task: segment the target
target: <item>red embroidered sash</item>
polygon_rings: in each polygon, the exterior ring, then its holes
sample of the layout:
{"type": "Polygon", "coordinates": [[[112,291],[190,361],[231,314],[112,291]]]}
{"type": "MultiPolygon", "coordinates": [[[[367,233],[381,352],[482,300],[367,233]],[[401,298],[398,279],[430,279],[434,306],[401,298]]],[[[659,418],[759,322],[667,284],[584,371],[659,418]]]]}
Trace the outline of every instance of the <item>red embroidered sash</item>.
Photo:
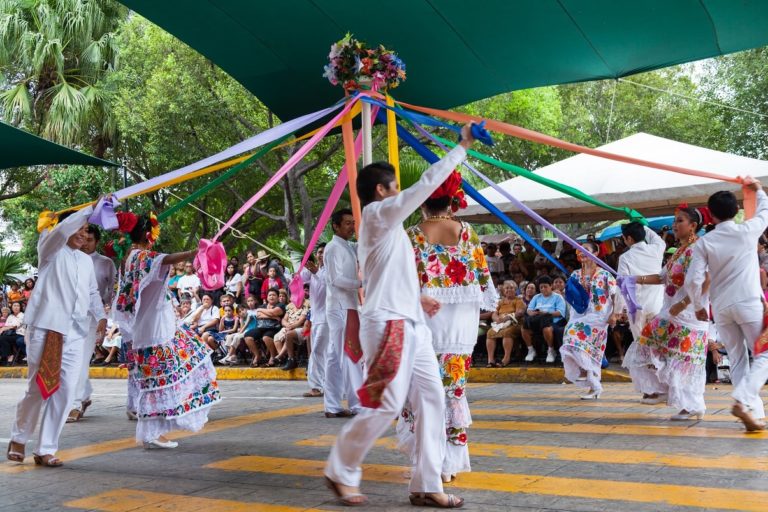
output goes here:
{"type": "Polygon", "coordinates": [[[404,319],[387,321],[383,340],[372,363],[368,369],[366,380],[357,392],[360,401],[363,406],[371,408],[377,408],[381,406],[381,399],[388,383],[392,381],[397,373],[401,362],[404,337],[404,319]]]}
{"type": "Polygon", "coordinates": [[[50,330],[46,333],[43,350],[38,371],[35,378],[43,399],[47,399],[51,396],[59,389],[60,385],[63,345],[63,334],[50,330]]]}
{"type": "Polygon", "coordinates": [[[363,355],[359,335],[360,322],[358,310],[348,309],[347,314],[344,337],[344,350],[348,357],[355,363],[359,362],[363,355]]]}
{"type": "Polygon", "coordinates": [[[767,350],[768,350],[768,314],[765,314],[763,321],[763,330],[760,336],[755,341],[753,351],[753,357],[756,357],[767,350]]]}

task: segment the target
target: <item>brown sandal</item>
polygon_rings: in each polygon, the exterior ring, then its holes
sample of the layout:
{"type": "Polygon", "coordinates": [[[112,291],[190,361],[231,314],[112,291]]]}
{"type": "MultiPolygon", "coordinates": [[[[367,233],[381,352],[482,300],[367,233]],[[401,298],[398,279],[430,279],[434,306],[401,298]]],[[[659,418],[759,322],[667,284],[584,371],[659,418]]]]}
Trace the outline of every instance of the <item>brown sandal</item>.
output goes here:
{"type": "Polygon", "coordinates": [[[414,506],[442,508],[461,508],[463,505],[465,500],[452,494],[447,494],[448,500],[448,504],[442,504],[437,501],[426,493],[414,493],[409,496],[410,503],[414,506]]]}
{"type": "Polygon", "coordinates": [[[367,497],[363,494],[359,493],[343,494],[339,488],[339,484],[327,477],[325,477],[326,486],[332,491],[342,505],[349,506],[359,506],[367,504],[367,497]]]}
{"type": "Polygon", "coordinates": [[[47,454],[49,455],[34,455],[34,460],[35,464],[45,467],[59,467],[63,466],[63,461],[62,461],[53,455],[47,454]]]}
{"type": "Polygon", "coordinates": [[[322,397],[324,396],[322,391],[318,389],[314,388],[313,389],[307,392],[303,393],[303,397],[311,398],[314,397],[322,397]]]}
{"type": "Polygon", "coordinates": [[[7,451],[7,459],[14,462],[23,463],[25,456],[25,445],[10,440],[7,451]],[[19,447],[21,447],[19,452],[19,447]],[[13,448],[17,448],[14,450],[13,448]]]}
{"type": "Polygon", "coordinates": [[[80,410],[76,409],[72,409],[69,414],[66,420],[66,423],[72,423],[77,422],[82,418],[82,414],[83,414],[80,410]]]}

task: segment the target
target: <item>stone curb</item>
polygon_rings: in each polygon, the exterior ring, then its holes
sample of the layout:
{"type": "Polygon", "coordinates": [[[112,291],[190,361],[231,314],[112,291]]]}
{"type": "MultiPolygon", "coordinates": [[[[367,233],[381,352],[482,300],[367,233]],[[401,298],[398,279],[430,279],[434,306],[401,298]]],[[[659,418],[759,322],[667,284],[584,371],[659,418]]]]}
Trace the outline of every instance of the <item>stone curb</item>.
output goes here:
{"type": "MultiPolygon", "coordinates": [[[[470,383],[523,383],[558,384],[565,381],[563,367],[508,367],[506,368],[471,368],[469,378],[470,383]]],[[[284,371],[278,368],[217,367],[218,380],[306,380],[306,369],[300,368],[289,371],[284,371]]],[[[114,367],[91,367],[89,373],[91,379],[127,379],[127,370],[114,367]]],[[[620,371],[610,370],[602,370],[602,382],[631,382],[630,376],[620,371]]],[[[27,378],[27,367],[0,367],[0,378],[27,378]]]]}

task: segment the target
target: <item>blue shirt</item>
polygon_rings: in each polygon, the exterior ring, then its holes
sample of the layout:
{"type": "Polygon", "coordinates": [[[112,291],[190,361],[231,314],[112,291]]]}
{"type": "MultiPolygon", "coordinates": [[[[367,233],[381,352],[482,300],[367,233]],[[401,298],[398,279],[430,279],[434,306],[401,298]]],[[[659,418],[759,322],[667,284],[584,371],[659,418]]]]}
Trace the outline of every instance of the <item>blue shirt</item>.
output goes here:
{"type": "Polygon", "coordinates": [[[528,310],[539,310],[544,313],[548,313],[552,314],[556,311],[560,313],[560,317],[553,317],[553,323],[557,323],[563,319],[566,313],[566,307],[565,302],[562,296],[556,293],[552,292],[549,297],[545,297],[542,293],[535,295],[528,306],[528,310]]]}

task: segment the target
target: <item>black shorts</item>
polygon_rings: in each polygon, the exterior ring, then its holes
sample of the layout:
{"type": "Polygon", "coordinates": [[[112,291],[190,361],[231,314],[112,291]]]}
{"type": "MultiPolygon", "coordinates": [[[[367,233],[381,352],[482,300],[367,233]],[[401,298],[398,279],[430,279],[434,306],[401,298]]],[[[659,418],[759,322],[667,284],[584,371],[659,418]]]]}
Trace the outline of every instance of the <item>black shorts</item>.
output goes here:
{"type": "Polygon", "coordinates": [[[261,328],[257,327],[257,328],[249,330],[244,333],[244,339],[249,337],[254,338],[257,342],[261,341],[265,337],[269,337],[273,338],[280,329],[279,328],[265,327],[261,328]]]}
{"type": "Polygon", "coordinates": [[[525,328],[529,330],[538,332],[545,328],[553,326],[553,316],[550,314],[538,314],[540,315],[526,316],[525,321],[525,328]]]}

